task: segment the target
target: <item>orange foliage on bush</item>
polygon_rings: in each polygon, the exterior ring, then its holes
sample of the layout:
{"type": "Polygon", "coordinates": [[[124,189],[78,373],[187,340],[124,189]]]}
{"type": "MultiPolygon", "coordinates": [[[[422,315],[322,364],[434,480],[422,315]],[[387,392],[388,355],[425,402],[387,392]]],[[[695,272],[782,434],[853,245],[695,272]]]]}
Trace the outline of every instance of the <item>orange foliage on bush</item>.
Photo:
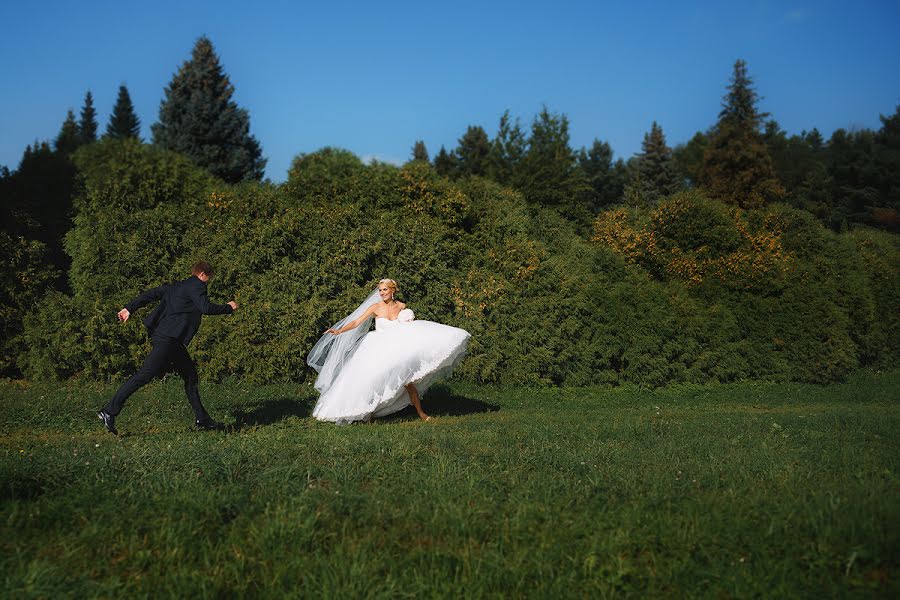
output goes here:
{"type": "Polygon", "coordinates": [[[601,213],[594,222],[592,242],[607,246],[630,262],[646,269],[659,279],[676,279],[694,287],[708,281],[717,281],[735,288],[762,291],[775,285],[794,268],[795,256],[784,249],[781,238],[783,227],[774,213],[765,213],[757,225],[751,225],[747,211],[736,207],[725,207],[695,194],[679,194],[665,200],[653,209],[613,209],[601,213]]]}

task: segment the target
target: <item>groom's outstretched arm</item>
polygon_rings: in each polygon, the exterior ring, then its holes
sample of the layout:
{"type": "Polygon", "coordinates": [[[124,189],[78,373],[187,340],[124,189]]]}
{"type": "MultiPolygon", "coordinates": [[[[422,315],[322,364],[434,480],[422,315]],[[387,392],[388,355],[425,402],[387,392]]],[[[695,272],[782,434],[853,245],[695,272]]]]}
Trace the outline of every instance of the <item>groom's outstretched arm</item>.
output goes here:
{"type": "Polygon", "coordinates": [[[118,314],[118,318],[123,322],[127,321],[129,317],[132,313],[153,301],[157,301],[162,299],[168,285],[163,285],[143,292],[129,302],[118,314]]]}
{"type": "Polygon", "coordinates": [[[232,314],[238,305],[233,301],[226,304],[216,304],[209,301],[205,287],[191,295],[191,299],[195,306],[202,314],[207,315],[232,314]]]}

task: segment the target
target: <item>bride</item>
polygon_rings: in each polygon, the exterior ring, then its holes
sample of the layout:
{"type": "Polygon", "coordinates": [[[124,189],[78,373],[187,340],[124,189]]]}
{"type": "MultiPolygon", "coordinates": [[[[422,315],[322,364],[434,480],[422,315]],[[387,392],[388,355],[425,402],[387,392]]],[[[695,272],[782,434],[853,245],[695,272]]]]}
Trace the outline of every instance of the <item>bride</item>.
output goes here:
{"type": "Polygon", "coordinates": [[[398,288],[394,279],[382,279],[377,288],[355,311],[328,329],[309,353],[307,363],[319,373],[314,387],[321,393],[312,415],[319,420],[344,424],[356,421],[366,421],[398,411],[412,403],[422,420],[432,419],[422,409],[420,397],[435,380],[450,373],[464,355],[470,335],[465,330],[429,321],[415,321],[413,311],[394,298],[398,288]],[[369,332],[372,317],[375,322],[375,331],[369,332]]]}

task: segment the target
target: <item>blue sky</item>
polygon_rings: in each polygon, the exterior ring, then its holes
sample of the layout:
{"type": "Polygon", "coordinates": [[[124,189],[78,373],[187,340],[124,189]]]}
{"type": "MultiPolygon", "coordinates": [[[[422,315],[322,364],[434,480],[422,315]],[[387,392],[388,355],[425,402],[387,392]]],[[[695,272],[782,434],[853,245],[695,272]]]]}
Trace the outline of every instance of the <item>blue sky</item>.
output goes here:
{"type": "Polygon", "coordinates": [[[3,11],[0,111],[0,165],[16,168],[26,144],[55,137],[68,109],[80,110],[85,91],[91,89],[104,131],[121,82],[128,86],[147,141],[166,86],[201,34],[210,37],[236,89],[235,100],[251,114],[251,132],[259,139],[268,162],[266,176],[282,182],[293,157],[328,145],[347,148],[363,158],[402,162],[409,157],[414,140],[423,139],[432,157],[441,145],[452,149],[468,125],[482,125],[492,137],[506,108],[527,126],[543,105],[568,116],[573,147],[579,148],[596,138],[610,142],[617,157],[627,158],[639,150],[642,137],[656,119],[673,147],[714,123],[735,59],[744,58],[763,98],[761,105],[791,134],[817,127],[827,136],[836,128],[878,128],[878,114],[891,114],[900,102],[900,1],[593,2],[467,2],[229,2],[45,2],[8,2],[3,11]]]}

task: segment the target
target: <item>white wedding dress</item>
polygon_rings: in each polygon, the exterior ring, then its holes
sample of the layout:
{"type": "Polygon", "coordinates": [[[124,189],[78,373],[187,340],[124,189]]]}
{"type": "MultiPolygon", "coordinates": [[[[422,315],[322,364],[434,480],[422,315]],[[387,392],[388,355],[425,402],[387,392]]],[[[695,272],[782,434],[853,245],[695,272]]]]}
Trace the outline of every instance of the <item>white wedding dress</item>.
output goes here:
{"type": "Polygon", "coordinates": [[[400,410],[412,403],[404,386],[411,383],[415,385],[421,399],[432,383],[448,375],[464,356],[471,335],[463,329],[424,320],[403,321],[377,317],[375,321],[375,330],[364,335],[356,345],[346,363],[329,387],[323,392],[313,410],[313,416],[319,420],[344,424],[387,415],[400,410]]]}

